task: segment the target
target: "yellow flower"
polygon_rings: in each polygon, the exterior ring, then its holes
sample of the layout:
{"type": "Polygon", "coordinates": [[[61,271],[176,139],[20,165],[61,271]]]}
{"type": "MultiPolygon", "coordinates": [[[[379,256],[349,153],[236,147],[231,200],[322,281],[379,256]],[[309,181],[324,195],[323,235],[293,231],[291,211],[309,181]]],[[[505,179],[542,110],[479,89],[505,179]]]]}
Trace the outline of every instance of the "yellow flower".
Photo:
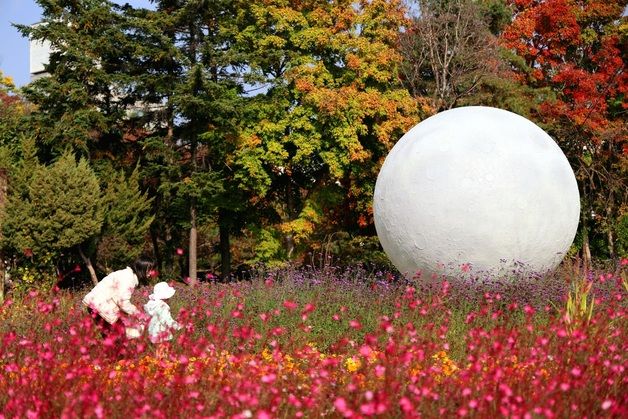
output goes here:
{"type": "Polygon", "coordinates": [[[289,355],[285,355],[284,360],[284,364],[287,369],[290,370],[294,369],[295,367],[294,359],[289,355]]]}
{"type": "Polygon", "coordinates": [[[455,363],[450,359],[445,351],[439,351],[431,357],[440,362],[442,371],[445,376],[449,376],[455,373],[459,369],[455,363]]]}
{"type": "Polygon", "coordinates": [[[264,348],[262,352],[262,357],[266,362],[270,362],[273,360],[273,356],[271,352],[268,348],[264,348]]]}
{"type": "Polygon", "coordinates": [[[345,359],[345,368],[350,372],[356,372],[361,366],[361,362],[357,359],[353,357],[352,357],[345,359]]]}

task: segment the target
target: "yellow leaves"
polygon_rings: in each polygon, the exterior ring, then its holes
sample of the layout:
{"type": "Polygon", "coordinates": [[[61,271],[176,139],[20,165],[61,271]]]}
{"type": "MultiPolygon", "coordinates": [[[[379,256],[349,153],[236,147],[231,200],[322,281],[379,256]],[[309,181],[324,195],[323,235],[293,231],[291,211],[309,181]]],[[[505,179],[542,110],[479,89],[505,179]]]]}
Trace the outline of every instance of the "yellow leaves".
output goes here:
{"type": "Polygon", "coordinates": [[[259,47],[264,48],[281,48],[285,47],[287,43],[286,40],[278,36],[274,35],[270,35],[263,38],[259,41],[259,47]]]}
{"type": "Polygon", "coordinates": [[[262,143],[262,139],[257,135],[253,133],[247,136],[242,136],[240,146],[244,148],[254,148],[260,146],[262,143]]]}
{"type": "Polygon", "coordinates": [[[331,26],[334,21],[332,17],[328,11],[323,9],[319,7],[309,14],[308,18],[309,22],[313,25],[322,26],[331,26]]]}
{"type": "Polygon", "coordinates": [[[348,68],[352,70],[356,70],[360,68],[361,64],[361,60],[360,59],[357,55],[350,53],[349,53],[346,58],[346,63],[348,68]]]}
{"type": "Polygon", "coordinates": [[[298,91],[305,93],[311,92],[314,88],[315,87],[311,80],[305,79],[300,78],[295,80],[295,86],[298,91]]]}
{"type": "Polygon", "coordinates": [[[9,89],[14,89],[15,87],[15,85],[12,77],[10,76],[3,76],[1,72],[0,73],[0,85],[1,85],[9,89]]]}
{"type": "Polygon", "coordinates": [[[300,218],[295,220],[282,223],[279,226],[279,230],[283,233],[292,233],[294,237],[296,243],[300,243],[315,231],[315,224],[307,219],[302,219],[300,218]]]}

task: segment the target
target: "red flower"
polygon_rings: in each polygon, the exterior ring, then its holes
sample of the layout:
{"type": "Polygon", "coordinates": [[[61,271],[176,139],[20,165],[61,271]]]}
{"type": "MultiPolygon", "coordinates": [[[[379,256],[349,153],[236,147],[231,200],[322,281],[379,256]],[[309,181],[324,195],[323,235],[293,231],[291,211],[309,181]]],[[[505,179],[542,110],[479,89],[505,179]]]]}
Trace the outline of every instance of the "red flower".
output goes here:
{"type": "Polygon", "coordinates": [[[283,302],[283,306],[289,310],[293,310],[297,308],[298,305],[293,301],[289,300],[287,300],[283,302]]]}

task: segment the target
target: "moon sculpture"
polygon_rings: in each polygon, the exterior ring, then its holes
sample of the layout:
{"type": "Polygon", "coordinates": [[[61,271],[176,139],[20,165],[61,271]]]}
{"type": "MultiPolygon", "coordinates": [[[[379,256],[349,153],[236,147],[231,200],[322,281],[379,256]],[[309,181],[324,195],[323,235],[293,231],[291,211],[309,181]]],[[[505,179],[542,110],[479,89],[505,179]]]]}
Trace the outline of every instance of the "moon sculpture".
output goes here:
{"type": "Polygon", "coordinates": [[[462,271],[494,272],[522,265],[526,271],[540,273],[553,269],[559,264],[574,239],[579,220],[580,200],[575,176],[563,152],[547,133],[526,118],[502,109],[475,106],[457,108],[439,113],[417,124],[398,141],[386,158],[377,179],[373,203],[375,225],[379,239],[388,257],[402,274],[412,277],[418,272],[454,276],[462,271]]]}

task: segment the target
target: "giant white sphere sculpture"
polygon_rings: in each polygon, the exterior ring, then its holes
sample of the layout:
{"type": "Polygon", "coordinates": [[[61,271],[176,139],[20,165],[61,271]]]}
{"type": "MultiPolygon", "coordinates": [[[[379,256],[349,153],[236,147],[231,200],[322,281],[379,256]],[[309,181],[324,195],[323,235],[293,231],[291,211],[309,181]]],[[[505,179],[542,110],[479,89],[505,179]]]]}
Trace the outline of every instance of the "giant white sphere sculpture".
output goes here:
{"type": "Polygon", "coordinates": [[[374,194],[374,216],[377,233],[384,250],[401,273],[412,277],[416,272],[453,274],[469,268],[477,272],[494,272],[517,265],[529,272],[542,272],[555,268],[560,262],[573,241],[579,220],[580,202],[575,176],[564,154],[548,134],[526,118],[507,111],[488,107],[462,107],[440,113],[421,122],[404,135],[389,153],[378,176],[374,194]]]}

